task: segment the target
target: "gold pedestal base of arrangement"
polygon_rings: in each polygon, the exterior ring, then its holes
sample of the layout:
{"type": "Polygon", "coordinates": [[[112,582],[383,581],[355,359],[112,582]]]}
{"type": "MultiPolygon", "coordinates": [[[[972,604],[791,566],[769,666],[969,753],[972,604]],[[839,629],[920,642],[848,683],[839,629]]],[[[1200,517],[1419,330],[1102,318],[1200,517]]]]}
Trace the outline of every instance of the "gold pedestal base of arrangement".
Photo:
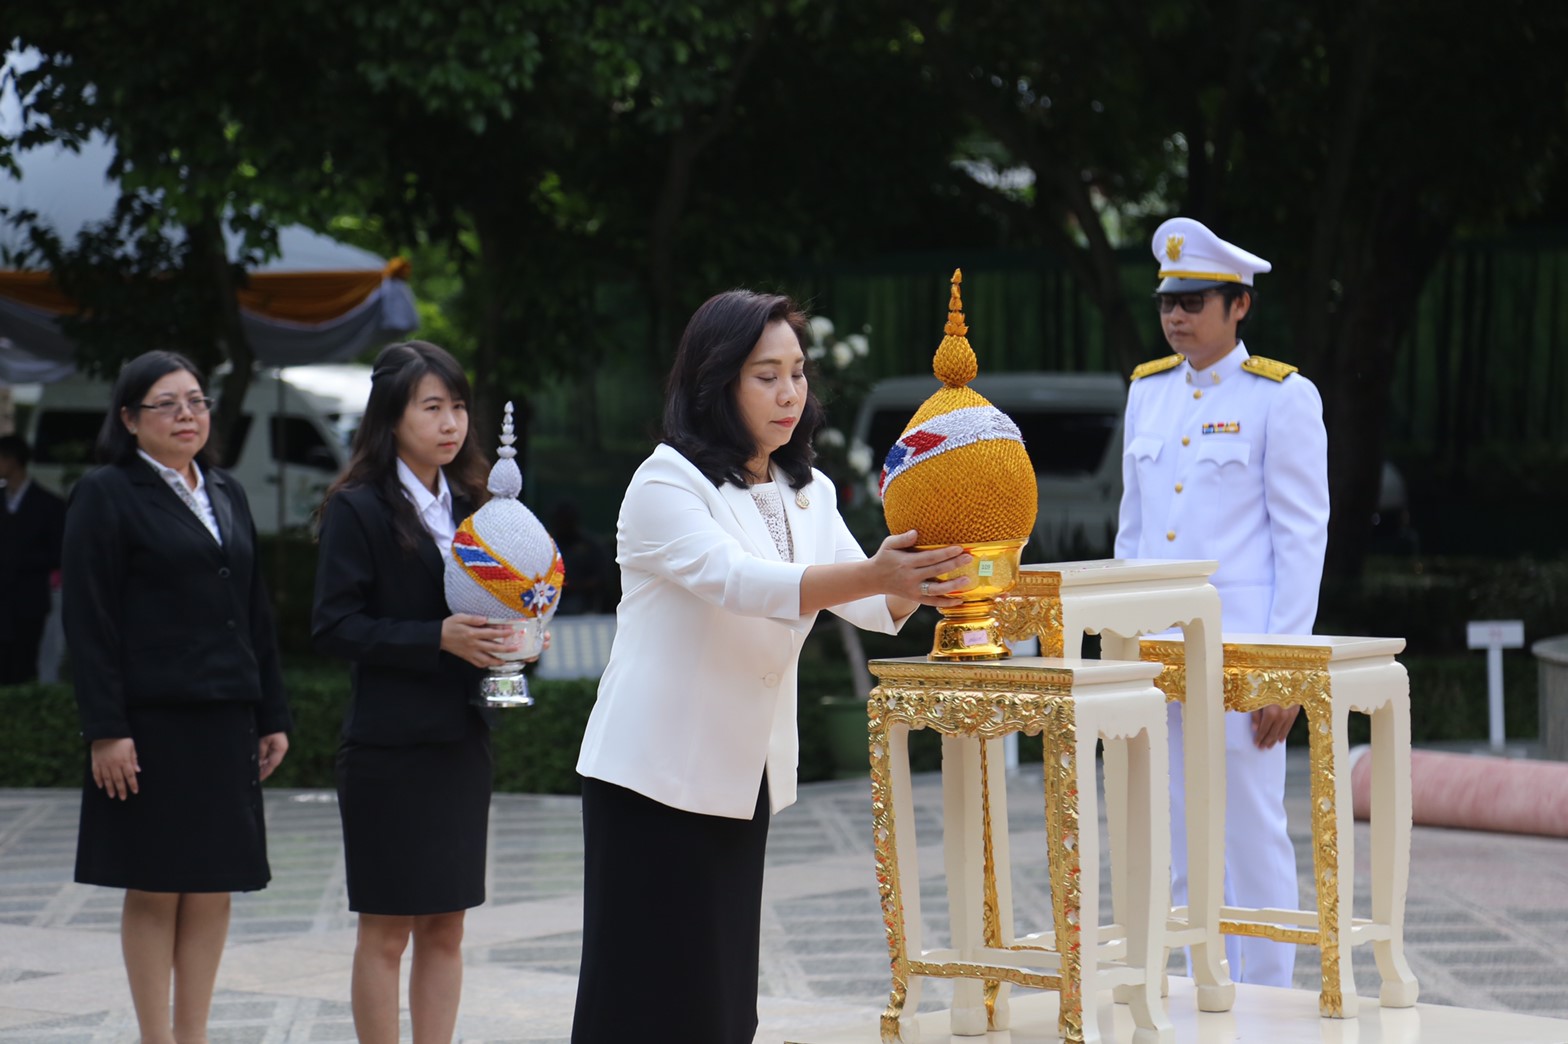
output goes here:
{"type": "Polygon", "coordinates": [[[943,618],[937,625],[930,659],[934,661],[969,661],[1006,659],[1012,654],[1001,637],[1001,628],[995,613],[995,599],[1011,590],[1018,582],[1021,554],[1027,538],[964,545],[974,559],[962,569],[940,575],[939,579],[946,580],[968,575],[972,580],[972,586],[957,595],[963,599],[962,606],[939,609],[943,618]]]}

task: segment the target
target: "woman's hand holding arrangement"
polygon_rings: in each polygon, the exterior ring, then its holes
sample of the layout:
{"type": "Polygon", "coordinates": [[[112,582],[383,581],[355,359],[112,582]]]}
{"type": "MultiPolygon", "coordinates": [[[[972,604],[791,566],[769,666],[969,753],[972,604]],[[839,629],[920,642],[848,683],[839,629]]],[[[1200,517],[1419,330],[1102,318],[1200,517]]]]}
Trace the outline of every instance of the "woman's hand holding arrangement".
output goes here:
{"type": "MultiPolygon", "coordinates": [[[[506,624],[491,624],[483,617],[471,614],[455,614],[442,621],[440,648],[478,667],[495,667],[504,663],[499,654],[514,651],[522,640],[522,634],[506,624]]],[[[547,629],[542,636],[541,653],[551,647],[551,634],[547,629]]],[[[526,658],[525,662],[533,663],[540,657],[536,655],[526,658]]]]}
{"type": "Polygon", "coordinates": [[[513,646],[515,632],[507,625],[489,623],[485,617],[472,614],[453,614],[442,621],[440,648],[477,667],[486,668],[498,666],[505,662],[497,655],[508,651],[513,646]]]}
{"type": "Polygon", "coordinates": [[[961,599],[952,596],[973,585],[970,577],[959,577],[947,580],[936,579],[939,575],[962,568],[974,559],[960,546],[923,550],[912,550],[917,539],[917,530],[888,536],[870,561],[884,584],[882,589],[893,596],[935,607],[953,607],[961,604],[961,599]]]}

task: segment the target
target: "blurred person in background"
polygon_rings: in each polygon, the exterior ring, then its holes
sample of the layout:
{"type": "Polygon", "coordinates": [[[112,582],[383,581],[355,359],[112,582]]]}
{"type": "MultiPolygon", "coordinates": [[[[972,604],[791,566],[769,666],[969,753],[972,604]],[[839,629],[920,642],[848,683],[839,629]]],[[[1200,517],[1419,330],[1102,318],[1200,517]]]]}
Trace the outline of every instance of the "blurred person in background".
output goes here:
{"type": "Polygon", "coordinates": [[[19,435],[0,436],[0,491],[3,495],[3,508],[0,512],[0,685],[23,684],[37,679],[40,644],[51,607],[54,575],[60,566],[64,521],[64,500],[29,479],[30,447],[19,435]]]}

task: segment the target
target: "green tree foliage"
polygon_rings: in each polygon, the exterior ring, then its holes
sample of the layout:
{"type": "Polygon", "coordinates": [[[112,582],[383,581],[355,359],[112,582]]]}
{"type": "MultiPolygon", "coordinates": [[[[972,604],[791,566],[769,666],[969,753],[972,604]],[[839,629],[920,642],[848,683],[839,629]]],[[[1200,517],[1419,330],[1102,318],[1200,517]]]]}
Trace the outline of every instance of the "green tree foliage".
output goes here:
{"type": "Polygon", "coordinates": [[[1441,248],[1457,233],[1538,212],[1563,190],[1564,81],[1556,70],[1568,39],[1568,7],[1504,0],[1482,12],[1456,1],[1176,0],[1017,4],[1008,0],[726,0],[465,0],[283,0],[246,9],[169,0],[124,5],[62,0],[7,11],[7,30],[44,59],[18,82],[32,110],[47,120],[0,150],[109,134],[128,198],[118,228],[79,245],[39,241],[38,250],[93,311],[78,336],[103,363],[187,325],[182,341],[244,361],[230,290],[244,268],[222,263],[215,228],[225,220],[241,234],[247,259],[268,256],[281,223],[356,229],[359,242],[427,264],[453,346],[471,350],[485,426],[503,398],[526,400],[544,375],[592,375],[611,366],[656,381],[687,312],[708,293],[738,283],[790,282],[816,261],[1002,245],[1057,251],[1100,311],[1123,369],[1160,349],[1141,310],[1148,284],[1126,285],[1119,262],[1168,214],[1189,213],[1273,260],[1250,346],[1299,364],[1323,389],[1331,436],[1335,571],[1358,571],[1376,484],[1392,366],[1417,294],[1441,248]]]}
{"type": "Polygon", "coordinates": [[[1559,57],[1568,41],[1568,9],[1507,0],[1482,12],[1457,0],[1382,0],[1358,4],[1221,0],[1097,5],[936,2],[899,6],[921,36],[921,69],[963,97],[985,144],[1036,175],[1031,190],[989,194],[1035,241],[1061,249],[1102,311],[1124,368],[1162,346],[1141,344],[1130,316],[1141,289],[1123,287],[1112,256],[1119,242],[1142,249],[1156,222],[1177,212],[1195,216],[1275,261],[1274,273],[1262,283],[1269,343],[1252,342],[1254,350],[1298,362],[1324,392],[1333,504],[1329,570],[1342,577],[1359,574],[1375,502],[1394,362],[1421,287],[1444,246],[1458,232],[1531,213],[1543,203],[1543,185],[1559,165],[1568,113],[1559,57]]]}

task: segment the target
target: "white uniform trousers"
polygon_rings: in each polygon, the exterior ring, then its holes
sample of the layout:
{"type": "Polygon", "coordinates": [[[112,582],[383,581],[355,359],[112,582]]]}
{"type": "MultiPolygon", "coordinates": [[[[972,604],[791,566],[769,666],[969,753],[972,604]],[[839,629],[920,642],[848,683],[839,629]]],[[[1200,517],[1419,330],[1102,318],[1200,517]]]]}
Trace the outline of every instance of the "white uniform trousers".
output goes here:
{"type": "MultiPolygon", "coordinates": [[[[1280,743],[1265,751],[1255,746],[1250,713],[1225,713],[1226,764],[1225,864],[1223,893],[1225,905],[1255,908],[1299,909],[1299,896],[1295,852],[1288,834],[1283,798],[1286,769],[1285,744],[1280,743]]],[[[1296,945],[1242,936],[1226,936],[1226,952],[1232,981],[1283,987],[1291,987],[1296,945]]],[[[1188,898],[1185,773],[1181,703],[1168,705],[1171,797],[1172,863],[1172,905],[1184,905],[1188,898]]]]}

